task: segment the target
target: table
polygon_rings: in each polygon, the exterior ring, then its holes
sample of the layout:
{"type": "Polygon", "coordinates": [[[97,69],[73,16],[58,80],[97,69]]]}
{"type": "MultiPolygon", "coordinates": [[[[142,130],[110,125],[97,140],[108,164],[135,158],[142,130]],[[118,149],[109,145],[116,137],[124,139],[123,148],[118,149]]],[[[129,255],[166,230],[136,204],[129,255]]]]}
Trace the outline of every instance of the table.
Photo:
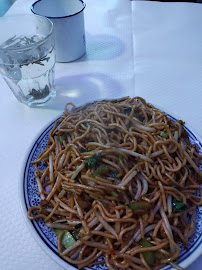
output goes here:
{"type": "MultiPolygon", "coordinates": [[[[0,235],[0,269],[5,270],[15,269],[19,270],[24,269],[63,270],[36,243],[26,225],[20,207],[19,192],[22,182],[22,174],[27,154],[34,141],[48,123],[52,121],[62,114],[65,103],[69,101],[73,102],[78,106],[88,101],[92,101],[96,99],[120,97],[128,95],[133,96],[141,96],[158,107],[163,109],[177,118],[185,120],[188,126],[198,135],[202,135],[202,116],[200,112],[202,101],[201,91],[202,87],[202,39],[200,27],[202,23],[202,5],[191,3],[170,3],[118,0],[86,0],[85,21],[86,30],[87,54],[75,62],[63,64],[56,63],[56,74],[57,98],[40,108],[29,108],[17,101],[2,78],[0,77],[1,92],[0,107],[1,139],[0,143],[1,185],[0,204],[1,208],[0,235]]],[[[17,13],[29,13],[32,0],[17,0],[6,15],[17,13]]],[[[202,256],[187,270],[201,270],[202,256]]]]}

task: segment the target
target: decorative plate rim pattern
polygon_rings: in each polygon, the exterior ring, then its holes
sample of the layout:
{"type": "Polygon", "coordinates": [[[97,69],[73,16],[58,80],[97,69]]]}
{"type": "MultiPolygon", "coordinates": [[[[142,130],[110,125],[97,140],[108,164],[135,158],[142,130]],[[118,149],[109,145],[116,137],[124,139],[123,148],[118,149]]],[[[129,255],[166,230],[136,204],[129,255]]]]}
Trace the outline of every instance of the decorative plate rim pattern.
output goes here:
{"type": "MultiPolygon", "coordinates": [[[[56,244],[56,237],[54,232],[50,228],[46,227],[44,222],[42,220],[38,220],[30,221],[27,217],[27,211],[29,207],[38,203],[37,196],[39,200],[38,190],[34,187],[37,185],[33,183],[34,189],[30,190],[30,181],[33,181],[33,177],[34,169],[30,162],[36,158],[41,151],[43,146],[47,142],[47,138],[49,133],[55,122],[60,117],[55,120],[49,123],[38,136],[34,143],[32,145],[25,160],[25,164],[22,173],[22,180],[20,188],[20,193],[21,205],[26,222],[27,225],[33,236],[41,248],[55,261],[61,266],[70,270],[74,270],[78,268],[70,264],[60,257],[57,248],[58,247],[53,245],[56,244]],[[36,200],[34,204],[32,200],[36,200]]],[[[187,267],[193,262],[201,255],[202,251],[202,206],[197,209],[197,216],[201,216],[197,222],[200,230],[196,232],[191,238],[193,243],[189,249],[183,251],[179,258],[178,263],[181,267],[187,267]]],[[[186,125],[183,125],[189,136],[191,143],[196,143],[198,147],[200,152],[202,152],[202,143],[186,125]]],[[[85,270],[104,270],[109,269],[105,266],[99,265],[92,267],[86,267],[85,270]]],[[[169,265],[168,265],[161,269],[164,270],[172,270],[173,268],[169,265]]],[[[176,122],[176,118],[172,117],[171,115],[167,114],[167,116],[176,122]]]]}

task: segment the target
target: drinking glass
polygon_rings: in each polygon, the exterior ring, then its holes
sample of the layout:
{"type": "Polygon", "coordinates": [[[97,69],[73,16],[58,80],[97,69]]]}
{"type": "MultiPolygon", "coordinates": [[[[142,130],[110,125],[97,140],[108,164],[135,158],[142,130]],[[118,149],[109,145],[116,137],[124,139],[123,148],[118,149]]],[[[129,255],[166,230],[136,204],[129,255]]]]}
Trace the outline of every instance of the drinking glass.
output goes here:
{"type": "Polygon", "coordinates": [[[43,104],[56,95],[55,89],[54,78],[55,55],[53,29],[53,25],[51,21],[45,17],[28,14],[21,14],[17,15],[7,16],[0,18],[0,29],[5,29],[1,31],[0,40],[0,72],[15,96],[19,101],[26,104],[31,107],[43,104]]]}

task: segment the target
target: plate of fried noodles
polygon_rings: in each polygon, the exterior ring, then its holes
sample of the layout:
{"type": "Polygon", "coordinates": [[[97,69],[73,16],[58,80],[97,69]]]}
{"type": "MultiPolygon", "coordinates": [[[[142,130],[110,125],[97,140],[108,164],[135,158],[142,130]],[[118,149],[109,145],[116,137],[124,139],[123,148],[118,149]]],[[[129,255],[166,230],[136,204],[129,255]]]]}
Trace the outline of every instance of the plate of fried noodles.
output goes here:
{"type": "Polygon", "coordinates": [[[156,108],[151,104],[139,97],[125,97],[115,100],[104,100],[86,104],[78,108],[71,103],[66,104],[63,115],[43,131],[32,146],[26,161],[23,178],[22,197],[23,207],[28,225],[35,238],[51,257],[66,269],[112,270],[117,269],[137,270],[178,269],[184,269],[189,265],[201,254],[202,242],[202,192],[201,187],[202,179],[201,164],[202,144],[191,131],[187,128],[182,120],[177,120],[156,108]]]}

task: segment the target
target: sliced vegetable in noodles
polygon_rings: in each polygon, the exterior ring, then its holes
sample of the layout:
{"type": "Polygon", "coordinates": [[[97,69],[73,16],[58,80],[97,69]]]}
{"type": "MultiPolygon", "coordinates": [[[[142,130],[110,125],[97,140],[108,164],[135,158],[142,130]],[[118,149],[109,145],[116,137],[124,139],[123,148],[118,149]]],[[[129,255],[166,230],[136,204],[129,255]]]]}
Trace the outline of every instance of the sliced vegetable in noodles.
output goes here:
{"type": "Polygon", "coordinates": [[[126,205],[131,209],[132,209],[134,213],[138,214],[142,214],[151,209],[152,207],[151,203],[144,201],[139,201],[135,202],[132,202],[126,205]]]}
{"type": "Polygon", "coordinates": [[[97,154],[85,160],[85,163],[86,167],[91,168],[95,167],[96,164],[101,155],[102,154],[97,154]]]}
{"type": "MultiPolygon", "coordinates": [[[[143,252],[143,255],[146,262],[149,266],[153,266],[155,265],[155,261],[154,252],[150,251],[145,251],[147,252],[143,252]]],[[[142,239],[140,244],[142,244],[140,245],[144,248],[148,247],[152,247],[153,246],[150,242],[145,239],[142,239]]]]}
{"type": "Polygon", "coordinates": [[[168,138],[168,136],[166,132],[162,131],[161,130],[160,135],[161,137],[168,138]]]}
{"type": "MultiPolygon", "coordinates": [[[[71,233],[65,230],[62,238],[62,245],[66,248],[70,247],[71,246],[75,243],[75,240],[71,233]]],[[[54,230],[57,236],[58,234],[59,236],[59,233],[63,230],[59,229],[54,229],[54,230]]]]}
{"type": "Polygon", "coordinates": [[[177,201],[174,197],[172,203],[174,212],[179,212],[177,213],[181,212],[185,212],[183,211],[187,210],[187,205],[179,201],[177,201]]]}
{"type": "Polygon", "coordinates": [[[95,176],[99,176],[106,175],[108,172],[109,174],[109,167],[105,165],[100,165],[95,171],[93,175],[95,176]]]}

